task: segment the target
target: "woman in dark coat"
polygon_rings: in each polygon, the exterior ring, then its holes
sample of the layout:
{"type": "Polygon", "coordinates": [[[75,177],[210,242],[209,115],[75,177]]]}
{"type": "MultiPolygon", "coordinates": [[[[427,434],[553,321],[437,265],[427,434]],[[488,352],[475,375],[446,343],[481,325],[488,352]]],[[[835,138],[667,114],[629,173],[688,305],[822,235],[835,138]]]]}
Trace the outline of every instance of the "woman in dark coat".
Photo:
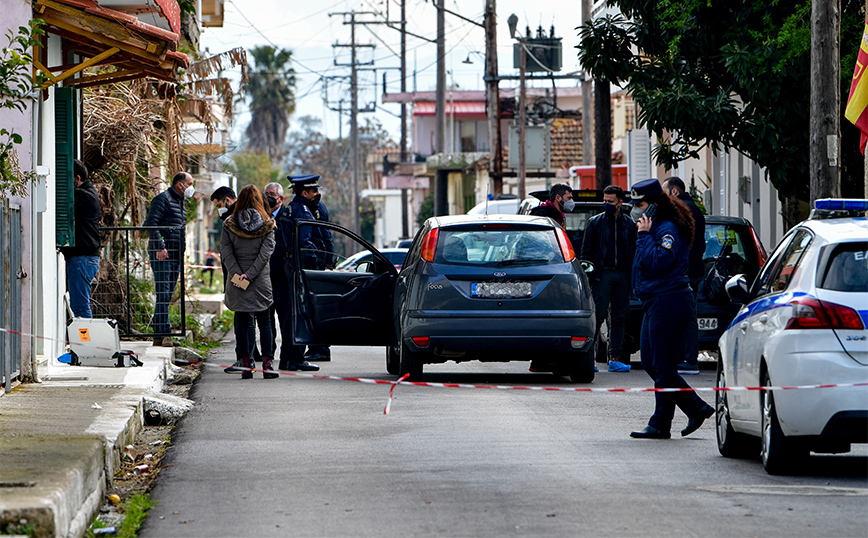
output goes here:
{"type": "MultiPolygon", "coordinates": [[[[690,322],[695,322],[694,298],[688,279],[688,255],[694,231],[692,214],[682,201],[664,194],[657,179],[648,179],[634,185],[631,195],[634,206],[631,215],[638,227],[637,244],[632,271],[633,290],[642,303],[644,314],[641,330],[641,361],[643,368],[654,381],[655,388],[691,389],[677,371],[677,364],[683,355],[680,350],[681,342],[690,322]]],[[[714,412],[714,408],[705,403],[695,392],[690,390],[677,392],[655,392],[655,411],[645,429],[630,433],[633,438],[669,439],[676,405],[688,416],[688,425],[680,432],[683,437],[697,430],[714,412]]]]}
{"type": "MultiPolygon", "coordinates": [[[[268,310],[273,301],[272,288],[268,267],[271,255],[275,246],[275,223],[264,207],[261,193],[254,185],[248,185],[241,190],[233,212],[224,222],[224,229],[221,240],[221,257],[226,270],[227,279],[224,304],[235,313],[234,326],[238,344],[237,349],[247,350],[252,347],[248,341],[250,317],[254,316],[259,327],[262,350],[262,364],[263,374],[266,379],[277,378],[278,374],[273,368],[272,328],[268,310]]],[[[250,357],[238,357],[242,364],[242,379],[253,378],[253,364],[250,357]]]]}

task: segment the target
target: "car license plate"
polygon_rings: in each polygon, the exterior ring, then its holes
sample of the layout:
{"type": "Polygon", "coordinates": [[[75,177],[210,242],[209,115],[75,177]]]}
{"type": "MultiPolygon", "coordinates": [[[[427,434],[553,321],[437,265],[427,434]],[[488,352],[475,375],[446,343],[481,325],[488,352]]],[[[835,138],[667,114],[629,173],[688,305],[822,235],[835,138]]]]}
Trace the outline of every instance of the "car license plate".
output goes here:
{"type": "Polygon", "coordinates": [[[531,296],[531,286],[530,282],[482,282],[478,283],[471,283],[471,296],[482,298],[522,298],[531,296]]]}
{"type": "Polygon", "coordinates": [[[698,318],[698,326],[699,330],[714,330],[718,328],[718,318],[698,318]]]}

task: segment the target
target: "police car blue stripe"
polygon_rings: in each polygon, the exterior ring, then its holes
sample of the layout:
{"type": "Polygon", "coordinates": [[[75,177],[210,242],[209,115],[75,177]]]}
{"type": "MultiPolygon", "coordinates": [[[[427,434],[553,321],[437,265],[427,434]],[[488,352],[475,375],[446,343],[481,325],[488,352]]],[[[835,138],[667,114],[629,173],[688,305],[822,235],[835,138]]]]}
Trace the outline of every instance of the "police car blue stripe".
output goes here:
{"type": "Polygon", "coordinates": [[[745,319],[752,316],[757,315],[763,312],[788,306],[788,303],[795,298],[810,295],[804,292],[793,292],[789,293],[784,293],[758,300],[748,305],[747,310],[739,313],[733,320],[727,328],[728,330],[745,319]]]}
{"type": "Polygon", "coordinates": [[[868,328],[868,310],[860,310],[858,312],[862,320],[863,324],[864,327],[868,328]]]}

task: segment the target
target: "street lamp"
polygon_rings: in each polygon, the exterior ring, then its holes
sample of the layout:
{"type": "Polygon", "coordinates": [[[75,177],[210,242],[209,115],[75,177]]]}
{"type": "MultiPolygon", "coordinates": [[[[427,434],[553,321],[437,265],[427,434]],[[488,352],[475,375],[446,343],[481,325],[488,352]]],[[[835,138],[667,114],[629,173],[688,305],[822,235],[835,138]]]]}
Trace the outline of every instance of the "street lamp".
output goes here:
{"type": "Polygon", "coordinates": [[[526,73],[526,42],[528,36],[520,37],[516,36],[516,30],[518,22],[518,18],[515,14],[511,14],[507,21],[511,37],[519,42],[521,50],[520,53],[520,80],[519,103],[519,121],[517,127],[518,133],[519,155],[519,168],[517,172],[517,182],[518,196],[519,200],[523,200],[526,196],[526,150],[525,146],[526,142],[526,83],[525,79],[526,73]]]}

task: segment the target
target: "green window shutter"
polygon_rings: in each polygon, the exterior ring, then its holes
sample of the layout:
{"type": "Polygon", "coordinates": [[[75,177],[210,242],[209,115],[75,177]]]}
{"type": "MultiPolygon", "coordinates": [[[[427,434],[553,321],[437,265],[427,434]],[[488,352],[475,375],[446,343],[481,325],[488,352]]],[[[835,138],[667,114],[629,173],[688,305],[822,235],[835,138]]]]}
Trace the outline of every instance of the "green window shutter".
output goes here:
{"type": "Polygon", "coordinates": [[[77,120],[76,106],[77,97],[74,88],[55,88],[55,137],[56,159],[55,169],[56,187],[55,193],[56,207],[56,238],[57,246],[75,246],[73,161],[75,157],[75,149],[77,134],[76,126],[77,120]]]}

